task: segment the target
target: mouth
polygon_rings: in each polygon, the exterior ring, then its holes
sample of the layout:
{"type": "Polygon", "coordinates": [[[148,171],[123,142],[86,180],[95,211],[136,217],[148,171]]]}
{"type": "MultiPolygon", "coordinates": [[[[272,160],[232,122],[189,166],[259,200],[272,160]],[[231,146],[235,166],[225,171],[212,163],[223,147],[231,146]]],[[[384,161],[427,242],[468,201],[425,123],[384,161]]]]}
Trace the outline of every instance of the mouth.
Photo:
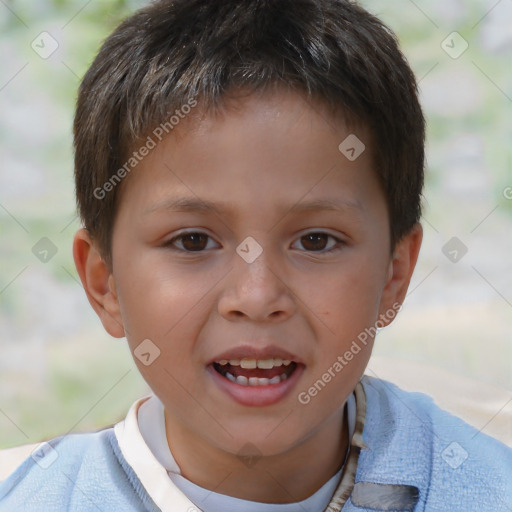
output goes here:
{"type": "Polygon", "coordinates": [[[207,370],[211,377],[216,388],[239,404],[247,406],[270,406],[283,400],[296,386],[305,368],[304,364],[299,360],[295,360],[291,354],[276,350],[277,354],[273,357],[266,354],[251,354],[244,357],[239,349],[236,354],[224,355],[207,365],[207,370]]]}
{"type": "Polygon", "coordinates": [[[294,361],[281,359],[281,358],[258,359],[252,359],[248,358],[227,360],[225,359],[212,363],[213,369],[223,377],[231,382],[244,386],[271,386],[279,384],[287,379],[296,371],[298,364],[294,361]]]}

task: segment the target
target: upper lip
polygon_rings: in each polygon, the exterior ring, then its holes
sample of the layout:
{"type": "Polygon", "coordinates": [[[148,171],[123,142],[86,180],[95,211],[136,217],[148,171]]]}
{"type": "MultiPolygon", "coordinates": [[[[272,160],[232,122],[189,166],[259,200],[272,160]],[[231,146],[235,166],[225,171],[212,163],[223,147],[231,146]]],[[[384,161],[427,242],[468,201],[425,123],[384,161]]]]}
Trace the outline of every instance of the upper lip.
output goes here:
{"type": "Polygon", "coordinates": [[[279,358],[285,360],[289,360],[298,363],[302,363],[302,360],[296,355],[282,348],[275,345],[266,345],[263,347],[257,347],[247,344],[233,347],[215,356],[208,364],[225,360],[237,359],[235,360],[247,359],[264,360],[274,358],[279,358]]]}

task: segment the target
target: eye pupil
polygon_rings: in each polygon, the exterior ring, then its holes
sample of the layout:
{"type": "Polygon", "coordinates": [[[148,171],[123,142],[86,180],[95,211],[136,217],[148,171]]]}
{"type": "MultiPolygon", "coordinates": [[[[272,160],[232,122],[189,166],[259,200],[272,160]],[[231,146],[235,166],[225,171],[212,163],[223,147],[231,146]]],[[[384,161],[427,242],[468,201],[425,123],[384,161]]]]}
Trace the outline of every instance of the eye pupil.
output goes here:
{"type": "Polygon", "coordinates": [[[190,251],[201,251],[206,247],[207,243],[207,236],[203,234],[199,233],[191,233],[183,236],[182,243],[184,248],[190,251]]]}
{"type": "Polygon", "coordinates": [[[304,247],[309,250],[322,250],[326,247],[328,239],[328,235],[320,233],[311,233],[302,237],[302,242],[304,247]]]}

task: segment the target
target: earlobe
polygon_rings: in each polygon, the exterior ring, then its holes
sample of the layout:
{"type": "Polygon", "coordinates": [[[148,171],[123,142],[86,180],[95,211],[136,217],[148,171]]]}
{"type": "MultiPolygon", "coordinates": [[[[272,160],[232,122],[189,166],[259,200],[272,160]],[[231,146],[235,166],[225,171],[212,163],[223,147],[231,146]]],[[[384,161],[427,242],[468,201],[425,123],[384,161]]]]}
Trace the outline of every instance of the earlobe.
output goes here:
{"type": "Polygon", "coordinates": [[[402,304],[405,299],[409,285],[418,257],[422,241],[423,233],[422,226],[418,223],[405,235],[396,246],[389,268],[388,278],[382,295],[379,312],[379,317],[384,325],[388,325],[393,319],[396,314],[397,307],[402,304]],[[396,313],[389,314],[392,309],[396,313]]]}
{"type": "Polygon", "coordinates": [[[113,337],[120,338],[125,336],[114,279],[112,273],[86,229],[80,229],[75,235],[73,245],[73,256],[78,273],[90,304],[98,315],[106,331],[113,337]]]}

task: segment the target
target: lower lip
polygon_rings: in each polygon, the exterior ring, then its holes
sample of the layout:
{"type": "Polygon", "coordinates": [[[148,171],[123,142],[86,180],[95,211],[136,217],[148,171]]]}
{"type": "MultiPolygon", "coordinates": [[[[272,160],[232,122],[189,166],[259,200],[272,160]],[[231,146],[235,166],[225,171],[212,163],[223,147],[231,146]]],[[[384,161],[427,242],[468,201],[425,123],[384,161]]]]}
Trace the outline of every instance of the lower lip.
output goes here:
{"type": "Polygon", "coordinates": [[[304,365],[298,365],[292,374],[285,380],[275,384],[260,386],[245,386],[231,381],[224,377],[215,370],[211,364],[207,368],[215,383],[219,388],[237,402],[243,405],[252,406],[267,406],[275,404],[284,399],[291,391],[298,381],[304,370],[304,365]]]}

